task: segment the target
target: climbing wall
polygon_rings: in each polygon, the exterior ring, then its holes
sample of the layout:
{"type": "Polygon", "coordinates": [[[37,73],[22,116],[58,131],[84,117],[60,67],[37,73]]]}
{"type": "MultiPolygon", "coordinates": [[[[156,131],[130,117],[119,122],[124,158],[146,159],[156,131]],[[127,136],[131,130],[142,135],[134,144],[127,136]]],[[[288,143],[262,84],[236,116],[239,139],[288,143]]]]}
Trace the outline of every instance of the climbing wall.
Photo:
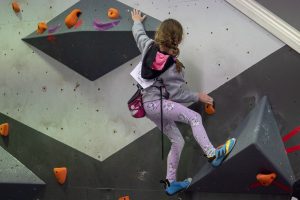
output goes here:
{"type": "MultiPolygon", "coordinates": [[[[239,130],[250,111],[254,109],[259,103],[263,96],[267,95],[275,120],[282,138],[289,136],[287,139],[282,139],[284,145],[286,149],[282,149],[282,144],[279,144],[272,153],[281,149],[281,153],[276,153],[276,159],[279,159],[281,155],[287,154],[291,165],[295,175],[295,180],[299,180],[299,153],[298,153],[300,140],[299,123],[300,117],[298,108],[300,100],[299,93],[295,93],[300,83],[298,78],[299,70],[300,58],[298,53],[287,46],[285,46],[256,64],[233,79],[212,92],[211,94],[218,103],[218,113],[213,116],[208,116],[203,113],[203,120],[210,139],[214,142],[212,143],[217,146],[221,144],[231,135],[243,134],[239,130]]],[[[187,134],[185,138],[190,144],[186,149],[186,158],[192,161],[188,164],[182,164],[182,177],[193,176],[197,174],[208,162],[204,159],[199,161],[199,155],[202,151],[198,149],[198,145],[192,145],[194,142],[190,131],[183,131],[183,134],[187,134]],[[195,152],[195,147],[199,150],[195,152]]],[[[200,193],[189,193],[188,198],[194,200],[201,198],[210,199],[218,199],[222,195],[226,199],[272,199],[276,198],[281,199],[291,199],[291,195],[280,195],[276,196],[272,195],[259,195],[249,196],[245,195],[219,194],[215,193],[206,194],[200,193]]],[[[275,189],[280,193],[291,192],[295,186],[291,187],[281,182],[265,187],[256,184],[254,178],[253,181],[245,181],[250,192],[256,191],[263,193],[271,189],[275,189]]],[[[256,157],[247,156],[251,161],[251,167],[260,162],[267,161],[265,158],[258,161],[256,157]]],[[[266,129],[261,131],[266,135],[271,129],[264,125],[266,129]]],[[[248,133],[247,137],[253,137],[255,133],[255,129],[248,133]]],[[[266,144],[273,140],[267,137],[262,142],[266,144]]],[[[249,153],[255,153],[259,149],[263,152],[264,145],[249,153]]],[[[262,167],[257,173],[261,170],[268,174],[268,170],[261,164],[262,167]]],[[[238,173],[242,173],[234,164],[230,170],[238,170],[238,173]]],[[[292,178],[287,171],[282,173],[284,176],[292,178]]],[[[199,111],[199,104],[192,107],[199,111]]],[[[284,165],[283,162],[277,161],[276,165],[284,165]]],[[[295,192],[299,196],[299,185],[295,192]]],[[[242,145],[248,140],[242,140],[242,145]]],[[[242,179],[249,177],[243,175],[242,179]]],[[[232,179],[227,176],[226,179],[232,179]]],[[[270,131],[273,133],[277,131],[270,131]]]]}
{"type": "MultiPolygon", "coordinates": [[[[10,132],[8,144],[0,139],[0,145],[43,180],[47,185],[44,191],[36,198],[48,200],[56,199],[63,200],[67,199],[78,200],[86,199],[90,200],[99,199],[115,200],[122,196],[130,195],[130,199],[150,200],[155,199],[164,199],[179,200],[175,197],[166,197],[159,181],[165,176],[166,160],[161,160],[161,148],[156,145],[161,143],[160,132],[157,128],[151,130],[108,158],[101,162],[75,149],[7,116],[0,114],[0,121],[7,121],[12,127],[10,132]],[[51,169],[57,166],[67,166],[69,171],[66,183],[61,186],[56,182],[51,169]]],[[[237,127],[242,124],[246,117],[259,103],[263,96],[267,95],[281,136],[285,135],[299,126],[299,110],[295,109],[300,106],[299,94],[294,92],[300,83],[298,78],[300,61],[298,53],[285,46],[234,78],[211,93],[217,103],[217,113],[212,116],[204,115],[201,104],[193,104],[191,108],[202,114],[205,127],[212,142],[216,146],[223,143],[233,133],[239,134],[237,127]],[[282,76],[290,77],[283,81],[282,76]],[[277,96],[280,89],[282,97],[277,96]],[[289,90],[282,89],[289,88],[289,90]]],[[[203,153],[193,137],[190,127],[182,124],[178,124],[186,143],[181,160],[178,173],[178,179],[195,176],[203,166],[207,165],[207,160],[203,157],[203,153]]],[[[211,200],[225,199],[232,200],[289,200],[291,195],[258,194],[254,192],[250,195],[246,194],[218,193],[219,191],[204,193],[193,191],[178,196],[183,200],[196,200],[200,199],[211,200]]],[[[251,178],[242,183],[248,186],[250,190],[260,191],[265,190],[276,190],[276,193],[285,193],[285,189],[292,190],[290,186],[279,181],[279,187],[275,185],[266,188],[257,186],[255,178],[251,178]],[[253,183],[255,187],[250,187],[253,183]]],[[[289,151],[288,156],[297,180],[299,180],[299,154],[295,151],[289,151]]],[[[283,143],[287,148],[299,145],[299,133],[283,143]]],[[[263,128],[258,131],[265,135],[263,142],[273,145],[272,139],[267,137],[267,131],[263,128]]],[[[164,153],[166,156],[171,145],[165,137],[164,153]]],[[[284,154],[281,142],[280,155],[284,154]]],[[[290,171],[284,169],[285,177],[290,171]]],[[[274,126],[266,128],[274,131],[274,126]]],[[[230,171],[235,170],[233,164],[230,171]]],[[[269,160],[276,160],[276,157],[269,160]]],[[[244,144],[248,142],[244,139],[244,144]]]]}
{"type": "MultiPolygon", "coordinates": [[[[134,82],[129,74],[133,68],[139,61],[138,57],[129,61],[121,66],[93,82],[90,81],[39,50],[25,43],[22,39],[32,33],[37,27],[37,23],[41,21],[49,21],[74,5],[79,1],[46,1],[42,3],[36,0],[20,1],[22,10],[20,15],[16,15],[10,7],[10,2],[3,2],[0,10],[3,16],[0,20],[1,65],[2,69],[0,76],[0,90],[1,98],[0,111],[51,137],[83,152],[99,160],[103,160],[144,134],[155,126],[146,119],[137,120],[130,118],[126,105],[128,99],[135,89],[134,82]]],[[[175,18],[182,22],[185,30],[185,37],[181,47],[182,51],[180,58],[186,66],[186,77],[192,89],[210,92],[260,60],[282,46],[283,44],[238,11],[223,1],[195,1],[191,2],[175,1],[120,1],[131,7],[138,8],[148,15],[153,16],[159,20],[171,17],[175,18]]]]}
{"type": "Polygon", "coordinates": [[[281,195],[285,194],[287,195],[292,192],[292,188],[295,181],[294,174],[287,156],[283,142],[275,119],[270,105],[266,96],[260,98],[253,109],[230,135],[230,137],[236,138],[237,142],[232,152],[219,168],[215,168],[208,162],[194,177],[190,190],[195,191],[211,192],[244,193],[281,195]],[[260,185],[256,177],[259,174],[267,175],[275,172],[276,179],[267,186],[260,185]],[[281,190],[279,189],[275,186],[284,186],[289,189],[281,190]],[[230,177],[231,181],[227,182],[230,177]]]}
{"type": "MultiPolygon", "coordinates": [[[[143,119],[138,120],[131,118],[126,106],[127,101],[135,90],[135,84],[129,73],[139,61],[139,56],[130,60],[92,82],[55,59],[22,40],[31,34],[37,27],[37,23],[43,21],[48,22],[80,1],[38,0],[20,0],[21,11],[18,15],[13,12],[9,1],[2,2],[0,8],[1,17],[0,22],[0,101],[1,123],[7,121],[17,128],[11,133],[8,146],[1,140],[1,146],[43,180],[47,185],[47,189],[40,195],[39,199],[116,199],[122,195],[129,195],[136,199],[163,199],[165,195],[157,182],[165,175],[165,161],[160,160],[160,149],[155,146],[160,142],[159,132],[149,120],[143,119]],[[62,187],[57,184],[51,170],[58,165],[67,165],[70,171],[67,183],[62,187]]],[[[210,1],[198,0],[194,1],[174,0],[167,1],[123,0],[119,2],[137,8],[161,21],[170,17],[177,19],[183,24],[185,35],[181,50],[180,60],[186,65],[186,78],[190,87],[196,91],[212,92],[219,105],[217,117],[204,120],[214,144],[221,144],[231,131],[235,129],[252,107],[262,95],[270,96],[270,101],[282,135],[298,125],[298,111],[289,105],[298,105],[299,97],[293,91],[297,91],[297,79],[299,60],[298,54],[286,47],[279,49],[285,45],[223,0],[210,1]],[[259,62],[271,54],[269,59],[259,62]],[[290,66],[289,70],[281,66],[290,66]],[[283,91],[282,95],[278,95],[278,91],[283,91]],[[281,82],[283,76],[286,81],[281,82]]],[[[187,126],[180,126],[188,145],[183,155],[179,177],[193,176],[204,163],[200,149],[194,142],[190,131],[187,126]]],[[[294,169],[299,165],[297,155],[290,153],[289,157],[297,179],[300,173],[294,169]]],[[[187,200],[198,197],[202,194],[195,194],[191,197],[183,197],[187,200]]],[[[288,145],[295,145],[295,140],[290,140],[288,145]]],[[[166,141],[165,155],[170,144],[166,141]]],[[[193,108],[198,111],[200,105],[196,104],[193,108]]],[[[218,199],[216,194],[212,199],[218,199]]]]}

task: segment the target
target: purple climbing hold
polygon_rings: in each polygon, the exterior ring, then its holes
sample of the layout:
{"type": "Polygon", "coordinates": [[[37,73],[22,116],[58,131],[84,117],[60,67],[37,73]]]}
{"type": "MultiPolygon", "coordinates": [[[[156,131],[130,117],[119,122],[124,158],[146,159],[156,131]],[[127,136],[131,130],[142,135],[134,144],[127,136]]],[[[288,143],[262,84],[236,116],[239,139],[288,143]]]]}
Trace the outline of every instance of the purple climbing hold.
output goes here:
{"type": "Polygon", "coordinates": [[[58,25],[54,25],[49,27],[48,32],[49,33],[54,33],[59,29],[61,25],[59,23],[58,25]]]}
{"type": "Polygon", "coordinates": [[[116,26],[120,23],[120,20],[115,21],[107,23],[104,23],[99,20],[100,19],[95,19],[93,23],[93,25],[95,29],[96,30],[100,31],[104,31],[112,28],[116,26]]]}

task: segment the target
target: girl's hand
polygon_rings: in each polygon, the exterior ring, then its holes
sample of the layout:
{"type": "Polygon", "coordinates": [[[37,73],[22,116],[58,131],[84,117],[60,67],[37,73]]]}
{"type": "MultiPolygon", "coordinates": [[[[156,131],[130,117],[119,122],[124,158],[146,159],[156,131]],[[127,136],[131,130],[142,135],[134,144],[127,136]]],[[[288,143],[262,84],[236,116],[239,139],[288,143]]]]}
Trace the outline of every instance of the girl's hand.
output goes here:
{"type": "Polygon", "coordinates": [[[134,21],[143,22],[146,17],[146,15],[142,16],[141,12],[139,10],[135,9],[132,10],[134,11],[131,11],[132,20],[134,21]]]}
{"type": "Polygon", "coordinates": [[[199,100],[199,101],[204,103],[213,105],[213,98],[208,95],[204,93],[200,93],[198,94],[199,100]]]}

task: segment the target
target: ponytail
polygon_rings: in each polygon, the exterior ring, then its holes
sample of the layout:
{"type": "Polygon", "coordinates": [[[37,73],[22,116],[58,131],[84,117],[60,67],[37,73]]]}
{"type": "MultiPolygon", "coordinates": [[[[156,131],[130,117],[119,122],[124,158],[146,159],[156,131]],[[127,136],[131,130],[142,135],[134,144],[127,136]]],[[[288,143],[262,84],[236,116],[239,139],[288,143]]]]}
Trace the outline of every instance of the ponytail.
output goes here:
{"type": "Polygon", "coordinates": [[[184,68],[183,64],[176,58],[175,62],[176,64],[176,70],[179,74],[182,70],[182,68],[184,68]]]}
{"type": "Polygon", "coordinates": [[[175,57],[176,70],[178,73],[182,71],[183,65],[177,58],[179,56],[180,52],[178,45],[181,42],[183,34],[183,29],[181,25],[177,20],[173,19],[168,19],[164,21],[163,21],[158,28],[155,35],[155,41],[156,45],[165,49],[169,52],[169,54],[175,57]]]}

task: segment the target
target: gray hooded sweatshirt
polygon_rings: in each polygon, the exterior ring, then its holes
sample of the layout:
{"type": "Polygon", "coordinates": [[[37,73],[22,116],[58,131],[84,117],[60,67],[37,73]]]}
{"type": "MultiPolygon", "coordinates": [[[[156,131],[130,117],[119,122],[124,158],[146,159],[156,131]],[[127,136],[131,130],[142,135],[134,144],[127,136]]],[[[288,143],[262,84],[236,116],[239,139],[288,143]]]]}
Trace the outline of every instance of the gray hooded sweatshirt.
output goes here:
{"type": "MultiPolygon", "coordinates": [[[[177,72],[176,68],[176,64],[173,64],[172,66],[159,76],[157,78],[153,85],[158,87],[151,87],[151,86],[147,88],[142,90],[143,99],[143,103],[158,100],[160,100],[160,91],[159,87],[164,86],[162,90],[162,99],[168,99],[175,102],[181,103],[185,103],[196,102],[199,100],[198,93],[190,91],[187,86],[186,82],[184,79],[184,74],[183,69],[181,72],[177,72]]],[[[135,21],[132,28],[133,35],[139,49],[142,54],[142,60],[153,43],[155,41],[147,36],[142,23],[135,21]]]]}

